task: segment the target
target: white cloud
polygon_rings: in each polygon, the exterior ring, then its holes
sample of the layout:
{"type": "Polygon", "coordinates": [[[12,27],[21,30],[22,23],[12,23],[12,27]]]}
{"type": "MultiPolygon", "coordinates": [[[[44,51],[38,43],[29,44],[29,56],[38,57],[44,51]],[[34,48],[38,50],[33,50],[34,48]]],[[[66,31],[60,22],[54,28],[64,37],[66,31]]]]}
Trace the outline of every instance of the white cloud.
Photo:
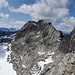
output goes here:
{"type": "Polygon", "coordinates": [[[56,28],[64,32],[68,33],[72,31],[75,26],[75,17],[70,17],[68,18],[69,17],[61,19],[65,22],[61,23],[60,22],[58,26],[55,26],[56,28]]]}
{"type": "Polygon", "coordinates": [[[1,27],[12,28],[18,28],[18,29],[22,27],[21,25],[10,25],[12,24],[8,25],[10,24],[0,23],[0,27],[3,28],[1,27]]]}
{"type": "Polygon", "coordinates": [[[28,14],[34,19],[32,20],[37,20],[42,19],[46,21],[52,21],[50,22],[55,23],[59,21],[57,20],[68,16],[69,14],[69,9],[66,8],[66,7],[69,2],[69,0],[40,0],[38,1],[32,5],[28,5],[24,4],[19,7],[20,8],[15,9],[12,7],[13,8],[8,8],[13,12],[19,12],[24,14],[28,14]],[[63,13],[63,11],[64,11],[64,12],[63,13]]]}
{"type": "Polygon", "coordinates": [[[8,25],[2,22],[0,22],[0,27],[4,27],[8,28],[6,27],[10,28],[13,26],[9,25],[8,25]]]}
{"type": "Polygon", "coordinates": [[[7,14],[6,13],[5,18],[9,18],[9,15],[7,14]]]}
{"type": "Polygon", "coordinates": [[[20,25],[24,25],[26,23],[21,21],[17,21],[15,22],[10,22],[11,24],[20,25]]]}
{"type": "Polygon", "coordinates": [[[15,22],[11,22],[11,25],[10,23],[8,24],[1,22],[0,23],[0,27],[3,28],[1,27],[12,28],[18,28],[18,29],[22,27],[22,26],[26,23],[21,21],[17,21],[15,22]]]}
{"type": "Polygon", "coordinates": [[[28,5],[24,4],[20,6],[21,7],[14,9],[16,8],[11,7],[13,8],[9,8],[10,10],[10,11],[19,13],[28,14],[33,18],[31,19],[38,21],[36,20],[42,19],[46,21],[48,21],[52,22],[52,24],[56,25],[57,24],[59,25],[55,26],[56,28],[65,32],[69,32],[72,31],[73,27],[75,27],[75,18],[74,17],[70,17],[69,15],[70,13],[69,12],[69,8],[68,10],[67,6],[70,2],[70,0],[37,0],[36,3],[32,4],[33,5],[28,5]]]}
{"type": "Polygon", "coordinates": [[[0,18],[4,18],[2,19],[7,18],[9,18],[9,15],[7,14],[4,15],[3,13],[0,13],[0,18]]]}
{"type": "Polygon", "coordinates": [[[0,0],[0,8],[5,6],[6,8],[8,6],[8,2],[5,0],[0,0]]]}
{"type": "Polygon", "coordinates": [[[2,12],[0,15],[1,18],[4,18],[4,14],[2,12]]]}

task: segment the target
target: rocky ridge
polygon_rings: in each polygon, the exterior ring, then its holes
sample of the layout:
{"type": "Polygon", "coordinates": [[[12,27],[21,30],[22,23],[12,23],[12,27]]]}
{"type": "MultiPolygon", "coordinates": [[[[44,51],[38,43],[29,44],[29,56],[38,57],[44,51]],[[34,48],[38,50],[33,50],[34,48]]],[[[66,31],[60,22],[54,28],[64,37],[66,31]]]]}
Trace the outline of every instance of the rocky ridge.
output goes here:
{"type": "Polygon", "coordinates": [[[48,23],[46,23],[42,20],[37,21],[39,22],[31,21],[30,21],[23,26],[17,34],[15,38],[15,42],[14,40],[11,44],[11,48],[12,52],[9,57],[9,62],[13,64],[13,69],[16,71],[17,75],[75,75],[75,71],[74,73],[75,67],[75,27],[74,29],[69,35],[65,35],[63,36],[62,32],[55,29],[50,22],[48,23]]]}

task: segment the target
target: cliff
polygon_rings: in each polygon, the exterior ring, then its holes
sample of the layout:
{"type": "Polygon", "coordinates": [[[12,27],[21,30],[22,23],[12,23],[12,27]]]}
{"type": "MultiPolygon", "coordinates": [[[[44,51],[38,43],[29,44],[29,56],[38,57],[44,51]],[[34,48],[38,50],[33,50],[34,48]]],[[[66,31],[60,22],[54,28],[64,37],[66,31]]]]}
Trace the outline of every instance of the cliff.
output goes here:
{"type": "Polygon", "coordinates": [[[9,62],[13,64],[13,69],[16,71],[17,75],[74,75],[75,73],[75,44],[75,27],[74,29],[70,34],[66,35],[63,36],[61,31],[56,30],[52,25],[49,21],[49,23],[46,23],[42,20],[37,21],[39,22],[31,21],[30,21],[23,26],[18,32],[16,35],[15,40],[16,41],[12,41],[11,46],[11,51],[12,51],[9,57],[9,62]]]}

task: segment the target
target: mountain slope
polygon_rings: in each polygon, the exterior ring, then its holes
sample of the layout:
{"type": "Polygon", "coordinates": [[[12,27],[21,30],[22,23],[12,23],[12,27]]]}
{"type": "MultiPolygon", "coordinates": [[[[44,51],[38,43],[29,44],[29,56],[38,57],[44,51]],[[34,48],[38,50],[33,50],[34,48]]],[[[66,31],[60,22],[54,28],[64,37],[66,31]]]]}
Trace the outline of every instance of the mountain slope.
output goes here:
{"type": "Polygon", "coordinates": [[[19,30],[15,28],[0,28],[0,31],[7,32],[13,32],[19,30]]]}
{"type": "MultiPolygon", "coordinates": [[[[13,65],[14,70],[17,72],[17,75],[72,75],[74,74],[74,71],[69,70],[69,74],[67,71],[65,71],[66,67],[65,66],[61,68],[62,63],[61,62],[63,62],[63,59],[66,64],[67,65],[69,65],[65,62],[67,62],[69,61],[64,59],[65,56],[67,60],[68,59],[68,56],[72,55],[74,59],[74,55],[75,47],[74,48],[75,40],[75,29],[68,35],[63,36],[61,31],[56,30],[52,25],[49,21],[49,23],[46,23],[42,20],[37,21],[39,22],[31,21],[30,21],[23,26],[17,34],[15,38],[15,42],[14,40],[11,44],[11,48],[12,52],[10,55],[10,58],[9,63],[10,61],[13,65]],[[59,64],[61,63],[61,65],[59,64]],[[57,74],[56,72],[57,70],[57,74]],[[64,70],[65,72],[64,74],[64,70]],[[69,53],[71,54],[68,54],[69,53]],[[61,70],[63,71],[60,71],[61,70]],[[72,71],[72,74],[71,73],[72,71]]],[[[75,64],[75,59],[73,62],[73,64],[75,64]]],[[[72,66],[73,65],[69,66],[72,67],[72,66]]],[[[71,62],[70,60],[69,62],[71,62]]],[[[68,70],[68,67],[67,68],[68,70]]]]}
{"type": "Polygon", "coordinates": [[[13,39],[11,39],[17,32],[18,31],[12,28],[8,29],[9,28],[0,28],[0,43],[7,42],[9,42],[13,39]]]}

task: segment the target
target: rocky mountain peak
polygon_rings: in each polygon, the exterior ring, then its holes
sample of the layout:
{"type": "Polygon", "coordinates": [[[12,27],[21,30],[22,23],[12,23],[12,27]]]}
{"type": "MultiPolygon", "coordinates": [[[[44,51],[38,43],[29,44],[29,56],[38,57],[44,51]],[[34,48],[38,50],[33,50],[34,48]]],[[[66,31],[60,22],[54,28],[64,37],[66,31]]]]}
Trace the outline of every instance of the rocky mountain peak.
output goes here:
{"type": "Polygon", "coordinates": [[[17,34],[15,38],[15,42],[14,40],[11,44],[11,50],[12,52],[9,57],[10,58],[9,63],[10,61],[13,65],[13,67],[17,74],[18,75],[73,75],[74,73],[74,68],[73,69],[73,70],[68,70],[68,67],[74,67],[74,56],[75,46],[74,48],[75,44],[75,35],[74,30],[68,35],[62,36],[62,32],[55,29],[50,22],[48,23],[47,23],[42,20],[37,21],[39,22],[31,21],[30,21],[23,26],[17,34]],[[68,56],[70,57],[73,56],[73,58],[70,58],[70,62],[68,59],[69,59],[68,56]],[[63,64],[62,69],[61,67],[62,63],[63,64]],[[65,62],[67,67],[66,69],[65,64],[65,62]],[[68,63],[70,64],[72,65],[68,65],[68,63]],[[66,56],[66,61],[65,59],[66,56]],[[71,64],[72,62],[73,64],[71,64]],[[59,70],[61,69],[61,71],[59,70]],[[57,74],[56,72],[57,70],[57,74]],[[71,73],[72,71],[72,74],[71,73]]]}
{"type": "Polygon", "coordinates": [[[30,21],[23,26],[17,34],[15,39],[17,40],[18,39],[27,35],[32,32],[36,33],[35,34],[40,31],[41,32],[44,30],[45,33],[43,33],[43,37],[44,37],[48,34],[48,30],[52,30],[51,31],[55,30],[55,29],[50,22],[48,23],[46,23],[42,20],[37,21],[39,22],[31,21],[30,21]]]}

